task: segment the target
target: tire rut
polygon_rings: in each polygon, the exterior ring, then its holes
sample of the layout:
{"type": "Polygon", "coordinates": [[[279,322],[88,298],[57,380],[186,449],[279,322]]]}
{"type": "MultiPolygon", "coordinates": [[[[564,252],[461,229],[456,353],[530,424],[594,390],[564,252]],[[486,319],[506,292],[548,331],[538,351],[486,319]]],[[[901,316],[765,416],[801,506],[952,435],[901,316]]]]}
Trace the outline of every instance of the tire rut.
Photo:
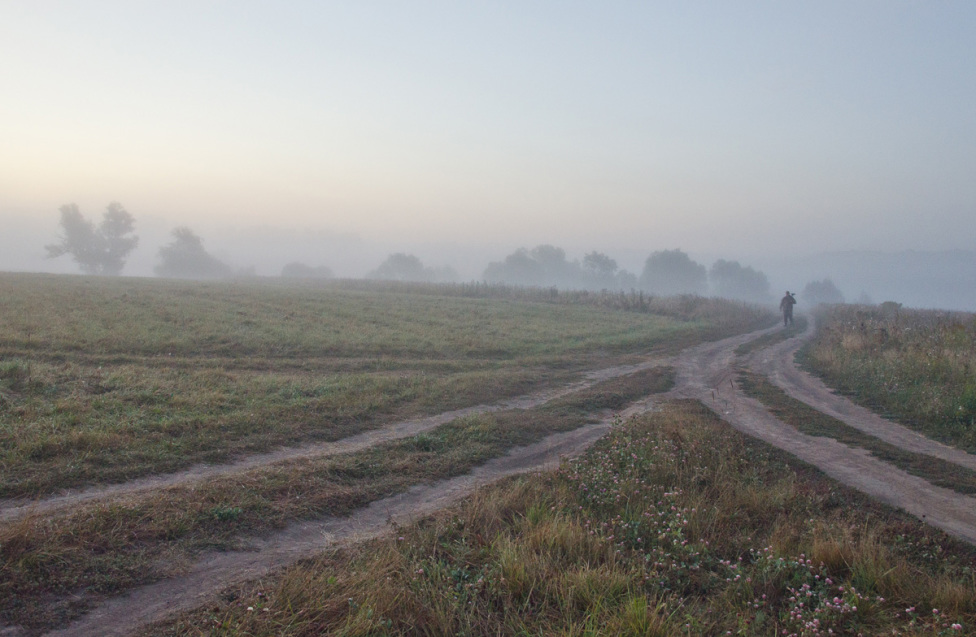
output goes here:
{"type": "Polygon", "coordinates": [[[346,517],[329,517],[296,523],[266,538],[252,538],[242,550],[209,553],[201,557],[187,574],[136,589],[125,595],[105,602],[66,628],[47,634],[60,637],[115,637],[133,634],[141,628],[177,613],[198,607],[212,598],[215,593],[234,585],[258,578],[327,549],[376,537],[388,531],[392,523],[403,525],[451,505],[480,487],[509,476],[555,467],[564,458],[576,456],[609,431],[618,418],[627,418],[653,408],[653,399],[647,398],[636,402],[618,414],[606,416],[598,423],[550,436],[537,443],[514,449],[507,455],[487,462],[467,474],[432,484],[414,485],[407,492],[376,501],[346,517]]]}
{"type": "MultiPolygon", "coordinates": [[[[561,457],[578,454],[611,429],[614,421],[651,410],[657,402],[670,398],[697,398],[738,430],[786,451],[821,470],[833,478],[893,506],[898,507],[959,538],[976,545],[976,501],[903,472],[861,450],[851,448],[832,439],[808,436],[779,421],[760,403],[740,392],[735,379],[738,362],[735,350],[739,345],[781,328],[771,328],[687,349],[671,362],[676,371],[676,387],[669,392],[641,400],[616,416],[607,416],[600,423],[548,437],[541,442],[512,450],[507,456],[490,461],[465,475],[432,484],[414,486],[403,494],[379,500],[345,518],[328,518],[298,523],[265,539],[252,539],[247,550],[208,554],[202,557],[185,576],[165,580],[104,603],[70,626],[50,634],[62,637],[92,635],[127,635],[178,612],[198,607],[226,587],[264,575],[324,549],[377,536],[389,530],[389,522],[406,523],[450,505],[481,486],[509,475],[543,469],[558,462],[561,457]]],[[[792,339],[749,355],[750,368],[765,374],[794,397],[845,422],[903,448],[949,459],[958,454],[913,432],[906,436],[900,427],[851,404],[793,365],[793,355],[803,341],[792,339]]],[[[429,418],[389,427],[369,434],[394,437],[394,428],[404,425],[411,436],[429,418]]],[[[578,389],[561,388],[560,393],[531,399],[543,402],[578,389]]],[[[615,375],[624,375],[657,363],[647,362],[615,375]]],[[[479,407],[487,411],[505,408],[500,405],[479,407]]],[[[972,456],[959,457],[966,467],[972,456]]],[[[595,375],[582,383],[596,381],[595,375]]]]}
{"type": "Polygon", "coordinates": [[[588,388],[600,382],[667,364],[666,359],[653,359],[638,364],[610,367],[585,372],[581,381],[549,388],[496,403],[471,406],[434,415],[394,423],[335,441],[302,446],[281,448],[271,452],[251,455],[235,462],[215,465],[201,464],[175,473],[149,476],[117,484],[97,486],[65,492],[35,500],[17,499],[0,500],[0,523],[8,523],[30,514],[49,514],[58,510],[90,502],[116,499],[135,494],[242,472],[286,461],[324,457],[359,451],[375,445],[416,435],[465,416],[515,409],[530,409],[550,401],[588,388]]]}
{"type": "Polygon", "coordinates": [[[838,394],[824,384],[821,379],[797,367],[793,362],[795,353],[813,337],[815,329],[811,326],[799,338],[791,339],[754,353],[747,363],[749,367],[766,375],[772,382],[792,397],[803,402],[819,411],[863,432],[905,450],[928,455],[976,471],[976,456],[933,440],[911,429],[886,419],[838,394]]]}
{"type": "MultiPolygon", "coordinates": [[[[758,401],[746,396],[734,383],[736,338],[698,346],[677,360],[678,385],[672,394],[700,400],[738,430],[767,442],[818,468],[831,477],[895,507],[900,508],[962,540],[976,545],[976,499],[934,485],[872,456],[865,450],[849,447],[830,438],[808,436],[778,420],[758,401]]],[[[803,339],[791,339],[754,353],[747,358],[751,370],[768,376],[790,395],[818,410],[900,448],[940,458],[970,468],[976,467],[976,457],[933,441],[900,425],[890,422],[836,394],[817,379],[795,367],[794,354],[803,343],[803,339]]],[[[753,338],[782,328],[753,333],[753,338]]],[[[804,338],[810,338],[813,331],[809,326],[804,338]]]]}

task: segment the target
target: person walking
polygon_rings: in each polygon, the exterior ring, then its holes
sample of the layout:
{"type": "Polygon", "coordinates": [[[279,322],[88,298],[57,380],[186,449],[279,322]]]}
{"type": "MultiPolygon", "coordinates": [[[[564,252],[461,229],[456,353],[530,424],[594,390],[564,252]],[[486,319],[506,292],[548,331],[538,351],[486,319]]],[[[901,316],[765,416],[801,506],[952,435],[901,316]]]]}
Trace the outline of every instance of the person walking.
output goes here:
{"type": "Polygon", "coordinates": [[[793,307],[796,303],[795,297],[791,292],[786,291],[785,295],[781,300],[779,307],[783,314],[784,326],[791,325],[793,324],[793,307]]]}

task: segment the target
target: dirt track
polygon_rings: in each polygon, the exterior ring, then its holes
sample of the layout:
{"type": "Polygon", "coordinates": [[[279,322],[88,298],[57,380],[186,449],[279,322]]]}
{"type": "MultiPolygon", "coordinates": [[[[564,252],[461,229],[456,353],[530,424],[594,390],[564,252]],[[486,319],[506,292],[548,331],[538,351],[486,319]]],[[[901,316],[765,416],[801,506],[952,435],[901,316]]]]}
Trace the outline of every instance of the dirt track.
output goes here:
{"type": "MultiPolygon", "coordinates": [[[[553,466],[561,457],[581,452],[612,427],[611,417],[601,423],[551,437],[486,464],[467,475],[430,485],[418,486],[403,494],[376,502],[347,518],[332,518],[297,524],[270,538],[253,541],[248,551],[218,553],[203,557],[187,575],[148,586],[102,605],[56,635],[126,635],[180,610],[195,608],[216,592],[235,583],[250,579],[342,542],[354,541],[384,533],[392,519],[403,524],[454,502],[482,485],[512,474],[553,466]]],[[[904,509],[958,537],[976,544],[976,501],[918,479],[873,458],[862,450],[852,449],[830,439],[809,437],[774,419],[760,403],[743,395],[735,385],[735,348],[773,329],[693,347],[673,360],[678,375],[675,390],[655,398],[678,397],[699,399],[739,430],[773,444],[822,469],[827,474],[885,502],[904,509]]],[[[751,355],[748,364],[793,395],[816,408],[891,443],[973,467],[974,457],[939,445],[854,406],[793,367],[793,354],[802,342],[793,339],[751,355]]],[[[650,399],[631,406],[623,416],[638,413],[654,407],[650,399]]],[[[362,447],[394,434],[391,428],[365,435],[380,436],[373,441],[360,440],[362,447]]],[[[549,397],[576,390],[565,388],[549,397]]]]}
{"type": "MultiPolygon", "coordinates": [[[[737,429],[780,448],[817,467],[832,477],[888,504],[900,508],[961,539],[976,544],[976,499],[937,486],[894,467],[870,455],[867,451],[848,447],[829,438],[807,436],[774,418],[760,402],[746,396],[734,386],[735,346],[750,339],[738,337],[717,343],[706,344],[687,351],[677,359],[678,383],[672,394],[701,400],[737,429]]],[[[933,441],[876,415],[835,394],[818,380],[796,368],[793,362],[794,353],[813,332],[812,326],[803,337],[791,339],[752,354],[746,364],[756,372],[769,375],[774,382],[792,396],[820,411],[892,444],[914,452],[928,454],[971,469],[976,469],[976,457],[933,441]]]]}
{"type": "Polygon", "coordinates": [[[28,514],[44,514],[93,501],[105,501],[249,470],[291,460],[325,457],[358,451],[381,443],[413,436],[465,416],[514,409],[529,409],[592,386],[598,382],[615,378],[662,365],[666,362],[659,359],[636,364],[588,371],[582,380],[563,386],[551,388],[492,404],[471,406],[434,415],[395,423],[336,441],[312,444],[300,447],[287,447],[272,452],[252,455],[232,463],[215,465],[203,464],[170,474],[150,476],[115,485],[102,485],[84,489],[68,490],[60,494],[32,501],[21,499],[0,500],[0,523],[13,521],[28,514]]]}

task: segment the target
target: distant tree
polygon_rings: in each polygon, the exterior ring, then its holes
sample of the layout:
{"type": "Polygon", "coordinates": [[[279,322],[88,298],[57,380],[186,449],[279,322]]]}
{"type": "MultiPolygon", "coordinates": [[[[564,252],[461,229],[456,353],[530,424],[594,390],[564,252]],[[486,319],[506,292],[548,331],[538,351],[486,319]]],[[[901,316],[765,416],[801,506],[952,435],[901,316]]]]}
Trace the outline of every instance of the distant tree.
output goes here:
{"type": "Polygon", "coordinates": [[[483,275],[485,280],[489,282],[536,286],[544,284],[545,270],[544,266],[531,256],[526,248],[520,248],[513,253],[509,255],[501,262],[491,262],[486,268],[483,275]]]}
{"type": "Polygon", "coordinates": [[[138,245],[138,237],[134,235],[134,218],[117,202],[112,202],[108,206],[98,227],[82,216],[76,204],[66,204],[59,209],[61,214],[60,224],[63,230],[60,243],[44,246],[50,259],[69,253],[85,274],[106,275],[119,275],[125,264],[126,257],[138,245]]]}
{"type": "Polygon", "coordinates": [[[293,262],[284,266],[281,273],[281,277],[288,278],[325,279],[333,278],[333,273],[331,269],[325,266],[312,267],[300,262],[293,262]]]}
{"type": "Polygon", "coordinates": [[[399,281],[430,281],[433,274],[426,269],[421,260],[416,256],[403,253],[396,253],[388,256],[386,260],[376,269],[369,273],[368,278],[399,281]]]}
{"type": "Polygon", "coordinates": [[[544,244],[531,249],[519,248],[502,261],[489,263],[482,276],[486,281],[531,286],[552,286],[568,289],[631,289],[636,287],[636,278],[633,274],[619,269],[615,260],[605,254],[595,251],[589,253],[580,261],[567,259],[565,251],[560,247],[544,244]]]}
{"type": "Polygon", "coordinates": [[[159,263],[154,269],[157,276],[175,278],[208,279],[230,277],[233,273],[232,268],[211,255],[204,249],[202,239],[187,227],[179,227],[172,230],[173,242],[159,249],[159,263]]]}
{"type": "Polygon", "coordinates": [[[638,288],[638,278],[634,273],[621,269],[616,274],[614,278],[615,283],[614,288],[618,290],[632,290],[638,288]]]}
{"type": "Polygon", "coordinates": [[[586,272],[603,277],[612,277],[618,269],[618,265],[616,261],[610,257],[597,251],[593,251],[585,255],[583,259],[583,268],[586,272]]]}
{"type": "Polygon", "coordinates": [[[709,272],[709,278],[713,294],[720,297],[759,303],[768,303],[771,299],[769,281],[765,274],[750,267],[744,267],[736,261],[728,261],[720,259],[713,264],[709,272]]]}
{"type": "Polygon", "coordinates": [[[582,262],[582,270],[590,287],[611,289],[616,288],[615,276],[618,270],[618,265],[616,261],[603,253],[594,251],[585,255],[582,262]]]}
{"type": "Polygon", "coordinates": [[[826,278],[821,281],[812,281],[806,284],[800,297],[811,306],[819,304],[840,304],[845,302],[844,296],[829,278],[826,278]]]}
{"type": "Polygon", "coordinates": [[[577,261],[571,262],[567,260],[565,251],[561,248],[550,245],[539,245],[532,249],[528,255],[542,266],[543,273],[542,277],[544,285],[553,285],[561,287],[578,287],[582,285],[582,272],[577,261]]]}
{"type": "Polygon", "coordinates": [[[679,249],[654,252],[647,258],[640,280],[641,288],[656,295],[667,296],[682,294],[704,294],[707,286],[707,270],[704,266],[694,261],[685,253],[679,249]]]}

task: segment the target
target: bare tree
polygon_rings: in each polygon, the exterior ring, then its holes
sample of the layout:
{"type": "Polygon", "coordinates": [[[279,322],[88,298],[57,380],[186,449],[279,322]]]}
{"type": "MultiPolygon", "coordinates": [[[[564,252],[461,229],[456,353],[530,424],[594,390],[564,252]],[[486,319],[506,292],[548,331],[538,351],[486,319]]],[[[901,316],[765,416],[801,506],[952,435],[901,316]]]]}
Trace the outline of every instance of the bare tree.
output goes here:
{"type": "Polygon", "coordinates": [[[61,217],[60,222],[63,232],[59,243],[45,246],[50,259],[69,253],[85,274],[119,276],[125,264],[126,257],[138,245],[138,237],[134,235],[134,218],[117,202],[112,202],[108,206],[98,227],[91,221],[83,217],[76,204],[67,204],[60,208],[61,217]]]}

